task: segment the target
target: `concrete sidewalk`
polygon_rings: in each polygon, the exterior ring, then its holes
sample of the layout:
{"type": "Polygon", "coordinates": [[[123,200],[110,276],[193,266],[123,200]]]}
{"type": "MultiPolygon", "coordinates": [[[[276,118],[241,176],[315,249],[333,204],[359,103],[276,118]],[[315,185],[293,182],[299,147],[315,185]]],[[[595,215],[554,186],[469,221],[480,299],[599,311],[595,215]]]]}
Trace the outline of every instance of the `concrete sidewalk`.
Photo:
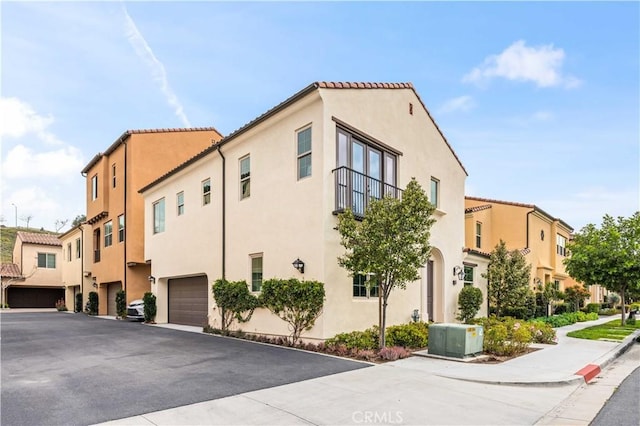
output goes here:
{"type": "Polygon", "coordinates": [[[567,332],[616,319],[614,316],[557,329],[558,345],[539,345],[542,349],[500,364],[463,363],[456,361],[415,356],[406,359],[362,369],[234,396],[108,422],[104,425],[185,425],[242,424],[246,425],[269,424],[350,424],[373,423],[402,424],[534,424],[557,407],[578,389],[585,386],[585,376],[577,373],[589,364],[602,369],[633,344],[640,330],[620,343],[593,341],[566,337],[567,332]]]}

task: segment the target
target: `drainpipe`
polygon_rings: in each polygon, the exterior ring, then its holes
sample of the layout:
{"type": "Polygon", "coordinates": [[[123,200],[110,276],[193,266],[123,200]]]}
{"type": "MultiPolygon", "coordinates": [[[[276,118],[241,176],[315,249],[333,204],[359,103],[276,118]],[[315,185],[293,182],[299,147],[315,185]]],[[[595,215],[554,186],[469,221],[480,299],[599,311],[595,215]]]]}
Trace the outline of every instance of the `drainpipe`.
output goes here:
{"type": "Polygon", "coordinates": [[[220,145],[217,146],[217,151],[220,155],[222,159],[222,280],[226,279],[225,271],[226,257],[226,178],[226,160],[220,149],[220,145]]]}
{"type": "MultiPolygon", "coordinates": [[[[128,148],[126,140],[123,141],[125,150],[124,153],[124,190],[123,188],[124,197],[124,259],[123,266],[124,270],[123,283],[122,287],[126,295],[127,289],[127,248],[128,242],[127,235],[127,221],[128,217],[127,206],[127,173],[128,175],[127,166],[127,154],[128,148]]],[[[112,232],[113,235],[113,229],[112,232]]]]}

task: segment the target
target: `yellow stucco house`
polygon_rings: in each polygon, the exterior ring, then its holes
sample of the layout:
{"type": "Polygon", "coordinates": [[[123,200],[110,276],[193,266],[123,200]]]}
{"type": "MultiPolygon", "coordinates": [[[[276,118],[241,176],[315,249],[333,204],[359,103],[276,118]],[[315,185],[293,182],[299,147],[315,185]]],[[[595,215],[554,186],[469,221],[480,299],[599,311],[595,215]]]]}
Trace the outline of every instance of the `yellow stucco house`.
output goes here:
{"type": "MultiPolygon", "coordinates": [[[[252,292],[259,293],[262,280],[277,277],[323,281],[326,295],[323,313],[312,330],[304,333],[306,339],[324,339],[341,332],[367,328],[378,322],[378,299],[365,285],[362,277],[353,277],[336,263],[343,250],[336,227],[338,213],[348,208],[361,215],[370,199],[388,193],[397,195],[414,176],[437,207],[430,242],[433,247],[431,258],[422,268],[421,279],[391,294],[388,311],[388,324],[407,323],[415,309],[423,320],[455,321],[460,286],[453,271],[462,267],[464,236],[464,184],[468,174],[410,83],[344,83],[318,82],[311,84],[188,161],[141,189],[145,207],[145,263],[150,265],[158,307],[157,322],[219,327],[220,321],[210,287],[216,279],[246,280],[252,292]]],[[[283,335],[290,334],[284,322],[264,309],[258,309],[249,323],[239,326],[247,332],[283,335]]]]}
{"type": "MultiPolygon", "coordinates": [[[[105,152],[97,154],[81,172],[86,178],[86,223],[84,243],[85,250],[90,250],[90,256],[83,258],[82,263],[83,278],[90,278],[91,286],[84,285],[83,297],[86,304],[89,291],[97,290],[99,297],[99,315],[116,315],[115,295],[120,289],[127,292],[127,302],[140,298],[149,290],[150,265],[144,261],[144,200],[137,190],[200,152],[222,137],[214,127],[205,128],[137,130],[127,130],[109,146],[105,152]]],[[[74,285],[81,283],[76,276],[70,283],[74,285]]]]}
{"type": "Polygon", "coordinates": [[[69,230],[59,236],[62,247],[62,258],[61,262],[62,284],[65,289],[65,297],[68,309],[73,311],[75,307],[75,299],[77,294],[83,294],[83,302],[81,308],[83,311],[90,291],[94,290],[91,271],[92,263],[92,255],[91,244],[87,244],[87,240],[90,235],[90,226],[85,223],[82,223],[73,227],[69,230]]]}
{"type": "MultiPolygon", "coordinates": [[[[579,284],[566,273],[563,261],[568,255],[567,246],[574,229],[563,220],[551,215],[536,205],[467,196],[465,200],[465,246],[469,252],[488,255],[502,239],[509,250],[521,250],[531,267],[531,288],[535,289],[538,284],[552,282],[560,290],[579,284]]],[[[598,286],[591,286],[591,301],[601,301],[602,289],[598,286]]]]}

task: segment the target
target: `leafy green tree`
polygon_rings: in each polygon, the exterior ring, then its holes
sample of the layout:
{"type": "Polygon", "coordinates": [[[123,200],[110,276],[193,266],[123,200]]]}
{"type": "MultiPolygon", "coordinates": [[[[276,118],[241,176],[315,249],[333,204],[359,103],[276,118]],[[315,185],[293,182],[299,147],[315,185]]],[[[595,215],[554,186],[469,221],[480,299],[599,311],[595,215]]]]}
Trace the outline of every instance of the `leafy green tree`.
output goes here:
{"type": "Polygon", "coordinates": [[[554,302],[563,299],[560,291],[556,287],[554,283],[548,282],[543,285],[539,283],[536,287],[536,292],[542,302],[544,309],[544,316],[549,316],[550,306],[553,306],[554,302]]]}
{"type": "Polygon", "coordinates": [[[346,248],[346,253],[338,258],[339,265],[350,271],[352,275],[358,274],[371,276],[372,283],[378,286],[379,310],[380,348],[385,348],[386,312],[389,296],[394,288],[406,289],[407,283],[420,279],[419,271],[428,260],[431,248],[429,244],[430,230],[435,220],[431,217],[435,208],[429,201],[424,191],[416,180],[412,179],[399,199],[386,196],[379,200],[371,200],[361,222],[356,219],[351,211],[347,210],[338,217],[338,230],[341,236],[341,244],[346,248]]]}
{"type": "Polygon", "coordinates": [[[312,328],[322,311],[325,295],[324,284],[317,281],[300,281],[296,279],[271,279],[263,282],[259,302],[263,306],[288,323],[291,330],[290,341],[292,345],[296,344],[302,332],[312,328]]]}
{"type": "Polygon", "coordinates": [[[83,214],[79,215],[77,215],[73,221],[71,226],[72,228],[77,226],[86,221],[86,216],[83,214]]]}
{"type": "Polygon", "coordinates": [[[457,319],[465,323],[469,324],[480,309],[483,299],[482,292],[479,288],[469,285],[465,285],[461,290],[458,297],[458,303],[460,312],[457,319]]]}
{"type": "MultiPolygon", "coordinates": [[[[637,291],[640,287],[640,210],[628,218],[620,217],[616,219],[606,214],[600,228],[591,223],[581,229],[567,245],[571,255],[564,260],[567,272],[575,279],[588,286],[598,284],[610,291],[618,293],[624,307],[626,290],[637,291]]],[[[625,310],[621,309],[621,324],[625,324],[625,310]]]]}
{"type": "Polygon", "coordinates": [[[144,319],[146,323],[154,323],[157,312],[157,307],[156,296],[151,292],[146,292],[143,297],[144,307],[143,309],[144,319]]]}
{"type": "Polygon", "coordinates": [[[487,272],[481,276],[488,280],[488,297],[490,305],[494,307],[497,318],[505,315],[505,311],[527,311],[530,294],[529,288],[530,272],[531,266],[527,264],[525,257],[519,250],[508,251],[504,241],[500,240],[490,255],[490,259],[487,272]]]}
{"type": "Polygon", "coordinates": [[[212,286],[213,296],[220,311],[221,321],[221,329],[226,332],[235,318],[239,322],[245,322],[249,321],[256,307],[258,307],[258,299],[250,292],[246,281],[228,281],[218,278],[212,286]]]}
{"type": "Polygon", "coordinates": [[[565,302],[569,304],[570,312],[575,312],[579,311],[580,306],[584,301],[584,300],[590,296],[590,292],[582,286],[577,285],[565,288],[564,295],[565,302]]]}

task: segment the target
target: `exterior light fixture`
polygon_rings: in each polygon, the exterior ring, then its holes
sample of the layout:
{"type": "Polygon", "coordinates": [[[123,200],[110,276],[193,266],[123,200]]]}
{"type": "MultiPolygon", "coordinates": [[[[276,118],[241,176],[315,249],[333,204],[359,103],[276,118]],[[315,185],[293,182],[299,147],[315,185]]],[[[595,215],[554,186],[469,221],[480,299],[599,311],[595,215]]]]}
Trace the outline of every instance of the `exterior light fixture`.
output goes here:
{"type": "Polygon", "coordinates": [[[539,286],[543,283],[541,282],[540,278],[537,277],[533,279],[535,280],[533,281],[534,285],[539,286]]]}
{"type": "MultiPolygon", "coordinates": [[[[464,280],[465,276],[465,273],[463,268],[459,266],[454,266],[453,271],[453,276],[456,277],[460,280],[464,280]]],[[[456,286],[457,282],[454,278],[453,283],[454,286],[455,284],[456,286]]]]}
{"type": "Polygon", "coordinates": [[[93,277],[92,284],[94,288],[97,288],[98,286],[96,277],[93,277]]]}
{"type": "Polygon", "coordinates": [[[418,309],[414,309],[412,313],[411,317],[414,322],[418,322],[418,321],[420,318],[419,310],[418,309]]]}
{"type": "Polygon", "coordinates": [[[300,273],[304,274],[304,270],[305,264],[303,261],[298,258],[291,264],[295,267],[293,268],[297,269],[300,273]]]}
{"type": "Polygon", "coordinates": [[[148,275],[148,280],[151,284],[155,284],[156,280],[156,278],[155,277],[150,275],[149,277],[148,275]]]}

